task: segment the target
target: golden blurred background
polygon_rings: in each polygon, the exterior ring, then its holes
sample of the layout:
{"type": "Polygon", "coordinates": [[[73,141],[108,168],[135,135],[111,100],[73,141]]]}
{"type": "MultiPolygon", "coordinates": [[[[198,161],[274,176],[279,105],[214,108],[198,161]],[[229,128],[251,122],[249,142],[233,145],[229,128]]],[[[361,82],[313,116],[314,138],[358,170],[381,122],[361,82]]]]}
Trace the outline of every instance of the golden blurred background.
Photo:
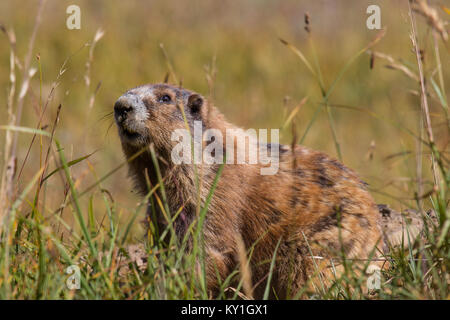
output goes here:
{"type": "MultiPolygon", "coordinates": [[[[63,105],[56,133],[70,161],[96,151],[88,160],[71,167],[80,192],[95,181],[90,165],[100,178],[124,161],[112,116],[108,116],[116,99],[127,89],[146,83],[162,82],[168,70],[167,61],[160,45],[163,44],[178,80],[187,88],[209,97],[207,73],[215,65],[217,71],[214,84],[214,102],[230,121],[242,127],[261,128],[281,128],[287,115],[305,97],[309,98],[295,117],[298,135],[302,136],[322,98],[318,83],[297,56],[280,42],[281,38],[296,46],[312,64],[317,57],[326,87],[330,86],[346,63],[360,50],[376,37],[378,30],[367,30],[366,23],[368,6],[375,3],[381,7],[381,22],[387,33],[372,50],[388,54],[417,73],[417,64],[411,43],[407,1],[316,0],[206,1],[62,1],[48,0],[45,5],[33,52],[32,65],[38,69],[36,54],[40,55],[43,80],[43,98],[45,102],[64,62],[68,59],[44,118],[44,125],[52,125],[58,105],[63,105]],[[66,8],[73,3],[81,8],[81,30],[69,30],[66,26],[66,8]],[[95,45],[91,63],[87,69],[92,41],[100,28],[105,34],[95,45]],[[305,31],[304,13],[309,14],[310,34],[305,31]],[[90,100],[94,94],[95,99],[91,109],[90,100]],[[308,37],[315,45],[313,51],[308,37]]],[[[396,208],[415,207],[415,201],[410,200],[417,190],[416,179],[418,142],[404,128],[420,135],[420,99],[410,91],[419,91],[419,84],[398,71],[384,68],[388,61],[376,58],[371,70],[369,54],[363,53],[350,67],[337,84],[329,100],[344,163],[358,171],[369,185],[378,203],[388,203],[396,208]]],[[[9,30],[14,30],[17,40],[17,56],[22,59],[26,55],[36,16],[38,1],[1,0],[0,5],[0,22],[9,30]]],[[[140,200],[132,191],[132,183],[127,177],[126,169],[122,168],[102,183],[102,187],[110,192],[121,216],[127,219],[140,200]]],[[[322,110],[302,144],[338,157],[326,112],[322,110]]],[[[22,126],[35,128],[39,118],[39,73],[32,78],[29,95],[25,99],[22,126]]],[[[417,17],[420,44],[424,52],[424,66],[427,76],[433,74],[436,64],[430,28],[421,17],[417,17]]],[[[0,44],[0,105],[4,114],[8,94],[10,45],[2,33],[0,44]]],[[[430,98],[431,117],[439,150],[446,150],[449,139],[448,128],[439,102],[430,98]]],[[[64,196],[62,181],[55,174],[47,184],[45,202],[48,216],[58,208],[64,196]]],[[[22,188],[39,167],[39,143],[34,143],[19,184],[22,188]]],[[[449,64],[449,45],[439,41],[445,84],[450,83],[449,64]]],[[[432,187],[428,148],[423,147],[424,192],[432,187]]],[[[30,134],[20,134],[18,162],[22,163],[32,138],[30,134]]],[[[105,214],[100,192],[97,188],[93,196],[98,218],[105,214]]],[[[450,16],[440,9],[443,1],[430,1],[444,20],[449,21],[450,16]]],[[[282,143],[291,143],[292,129],[287,128],[281,135],[282,143]]],[[[90,195],[85,195],[82,205],[86,208],[90,195]]],[[[71,213],[67,209],[62,215],[70,221],[71,213]]],[[[5,136],[2,130],[0,137],[3,145],[5,136]]],[[[6,114],[0,124],[6,124],[6,114]]]]}

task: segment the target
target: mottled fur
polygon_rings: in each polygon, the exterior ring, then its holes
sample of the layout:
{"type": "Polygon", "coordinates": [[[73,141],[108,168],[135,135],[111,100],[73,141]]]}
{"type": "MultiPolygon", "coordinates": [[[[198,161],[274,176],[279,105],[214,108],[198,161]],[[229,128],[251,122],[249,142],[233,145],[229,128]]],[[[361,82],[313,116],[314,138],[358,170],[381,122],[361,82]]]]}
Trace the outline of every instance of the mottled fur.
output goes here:
{"type": "MultiPolygon", "coordinates": [[[[278,297],[285,297],[289,285],[293,296],[318,270],[330,274],[330,260],[312,260],[311,253],[315,256],[340,258],[343,252],[347,258],[369,258],[380,240],[379,212],[365,185],[352,170],[324,154],[301,146],[296,146],[294,150],[284,145],[271,145],[279,148],[280,159],[279,172],[275,175],[260,175],[260,164],[225,165],[207,213],[204,229],[204,236],[206,247],[207,284],[212,293],[216,292],[217,286],[216,267],[221,278],[225,279],[238,266],[236,235],[241,235],[247,249],[254,247],[250,262],[252,273],[252,281],[255,286],[255,297],[261,297],[275,248],[279,244],[272,283],[278,297]]],[[[214,128],[222,130],[224,138],[226,128],[234,128],[217,109],[197,94],[184,89],[164,84],[142,86],[131,90],[119,99],[115,109],[119,109],[131,101],[128,97],[137,96],[147,108],[147,117],[142,126],[133,127],[138,120],[130,118],[129,123],[119,123],[119,131],[125,156],[130,157],[144,147],[153,142],[157,154],[164,161],[159,161],[169,205],[172,213],[183,207],[183,212],[174,224],[179,239],[184,236],[187,226],[195,219],[197,199],[193,165],[182,164],[177,166],[171,163],[170,153],[175,143],[170,140],[173,129],[186,127],[179,108],[183,108],[191,128],[194,119],[202,120],[205,128],[214,128]],[[170,95],[171,103],[159,103],[160,95],[170,95]],[[127,137],[124,133],[124,128],[132,128],[133,134],[127,137]],[[197,103],[193,109],[192,101],[197,103]]],[[[142,195],[148,192],[145,176],[146,171],[153,186],[157,181],[150,155],[147,151],[129,164],[129,171],[142,195]]],[[[200,198],[205,201],[219,166],[203,164],[203,178],[200,198]]],[[[159,226],[164,227],[165,220],[159,216],[159,226]]]]}

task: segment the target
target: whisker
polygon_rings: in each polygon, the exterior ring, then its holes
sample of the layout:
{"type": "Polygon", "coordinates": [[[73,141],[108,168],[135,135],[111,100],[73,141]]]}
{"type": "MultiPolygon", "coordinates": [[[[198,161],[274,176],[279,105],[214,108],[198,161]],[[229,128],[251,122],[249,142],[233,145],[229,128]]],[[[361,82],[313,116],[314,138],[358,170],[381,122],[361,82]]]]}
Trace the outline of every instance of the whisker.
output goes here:
{"type": "Polygon", "coordinates": [[[107,135],[108,135],[109,131],[114,124],[114,120],[113,122],[112,120],[106,131],[104,138],[106,139],[107,135]]]}
{"type": "Polygon", "coordinates": [[[100,116],[102,117],[98,119],[98,121],[102,121],[107,120],[112,117],[114,112],[112,111],[113,112],[108,112],[108,113],[102,116],[100,116]]]}

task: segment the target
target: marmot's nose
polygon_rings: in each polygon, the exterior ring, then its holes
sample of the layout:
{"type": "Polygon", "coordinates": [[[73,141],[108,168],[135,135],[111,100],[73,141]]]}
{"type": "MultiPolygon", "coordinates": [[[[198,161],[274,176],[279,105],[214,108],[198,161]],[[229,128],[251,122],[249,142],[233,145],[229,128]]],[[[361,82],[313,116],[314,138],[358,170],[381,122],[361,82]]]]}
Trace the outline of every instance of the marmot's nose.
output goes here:
{"type": "Polygon", "coordinates": [[[127,118],[127,114],[133,110],[133,108],[132,106],[127,99],[120,98],[115,104],[114,106],[114,110],[117,121],[122,122],[127,118]]]}

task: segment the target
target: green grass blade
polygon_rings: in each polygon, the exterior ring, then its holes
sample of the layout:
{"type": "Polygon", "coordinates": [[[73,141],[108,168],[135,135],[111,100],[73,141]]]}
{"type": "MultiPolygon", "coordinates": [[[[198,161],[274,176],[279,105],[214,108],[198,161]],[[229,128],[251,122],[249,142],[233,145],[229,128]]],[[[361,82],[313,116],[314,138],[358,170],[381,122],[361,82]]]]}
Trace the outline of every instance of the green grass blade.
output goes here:
{"type": "Polygon", "coordinates": [[[263,297],[263,300],[267,300],[269,296],[271,282],[275,264],[277,252],[279,246],[281,242],[281,237],[278,241],[273,254],[270,266],[269,273],[265,289],[263,297]]]}
{"type": "Polygon", "coordinates": [[[77,191],[76,191],[74,183],[70,174],[68,164],[65,157],[63,150],[61,147],[59,142],[55,138],[55,141],[63,168],[68,182],[70,187],[71,192],[74,203],[77,221],[81,228],[83,234],[88,244],[90,251],[93,256],[97,256],[97,251],[93,243],[90,235],[87,229],[81,209],[79,204],[78,195],[77,191]]]}

